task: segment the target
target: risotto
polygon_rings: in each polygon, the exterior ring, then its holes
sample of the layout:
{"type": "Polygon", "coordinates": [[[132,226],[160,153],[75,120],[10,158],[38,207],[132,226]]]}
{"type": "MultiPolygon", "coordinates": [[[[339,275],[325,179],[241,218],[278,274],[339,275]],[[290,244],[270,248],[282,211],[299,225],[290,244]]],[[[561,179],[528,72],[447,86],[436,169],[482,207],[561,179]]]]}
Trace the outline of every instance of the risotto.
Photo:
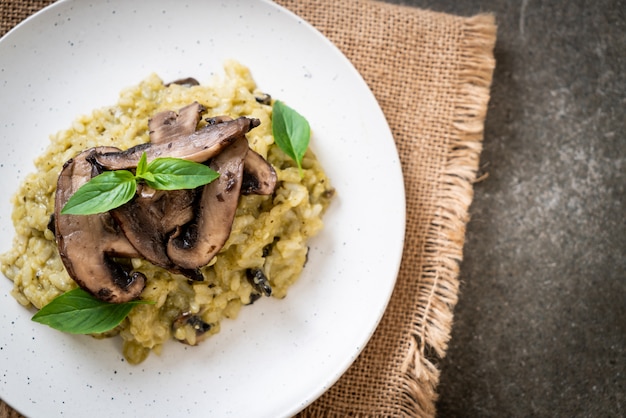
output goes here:
{"type": "Polygon", "coordinates": [[[155,303],[137,305],[117,328],[98,337],[120,336],[123,341],[123,354],[130,363],[141,363],[152,351],[159,353],[167,340],[174,339],[192,345],[218,332],[223,318],[236,318],[241,307],[252,303],[263,294],[255,284],[256,275],[261,274],[269,283],[272,297],[283,298],[301,273],[307,258],[307,240],[322,230],[322,216],[335,193],[314,154],[308,149],[302,162],[302,169],[275,144],[272,134],[272,107],[268,95],[258,90],[249,70],[237,62],[229,61],[224,65],[224,73],[206,85],[166,84],[156,75],[151,75],[137,85],[122,91],[116,104],[77,118],[69,128],[51,136],[49,146],[35,161],[36,171],[28,175],[13,198],[14,208],[12,218],[16,231],[12,249],[1,256],[2,271],[13,283],[12,295],[21,304],[39,309],[61,294],[77,287],[65,269],[49,224],[54,208],[57,180],[64,163],[87,148],[110,145],[124,150],[149,140],[148,121],[158,112],[179,109],[195,101],[206,107],[206,118],[226,115],[231,118],[243,116],[258,119],[261,124],[246,135],[250,148],[263,157],[275,168],[277,180],[276,187],[271,195],[248,194],[240,196],[230,235],[220,252],[201,270],[204,280],[195,281],[155,266],[140,257],[131,259],[132,268],[146,275],[146,285],[140,297],[155,303]]]}

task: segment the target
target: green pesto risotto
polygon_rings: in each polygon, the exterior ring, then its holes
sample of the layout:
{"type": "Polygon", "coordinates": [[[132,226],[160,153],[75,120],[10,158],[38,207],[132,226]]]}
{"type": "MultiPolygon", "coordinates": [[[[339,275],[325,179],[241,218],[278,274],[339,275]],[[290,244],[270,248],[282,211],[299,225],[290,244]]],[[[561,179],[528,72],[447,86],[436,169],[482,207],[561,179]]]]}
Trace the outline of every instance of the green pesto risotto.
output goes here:
{"type": "Polygon", "coordinates": [[[130,363],[141,363],[152,351],[159,353],[166,341],[173,339],[192,345],[218,332],[222,318],[236,318],[242,306],[253,303],[261,295],[254,281],[258,273],[269,282],[272,297],[283,298],[301,273],[307,258],[307,240],[321,230],[323,214],[330,202],[334,190],[312,151],[307,150],[301,168],[275,144],[272,132],[272,107],[267,94],[258,90],[248,68],[230,60],[224,67],[224,74],[207,85],[165,84],[157,75],[151,75],[138,85],[122,91],[116,105],[95,110],[90,114],[78,117],[69,128],[51,136],[49,146],[35,161],[36,171],[28,175],[13,198],[14,208],[12,218],[16,233],[11,250],[0,256],[2,271],[14,284],[12,294],[20,304],[39,309],[61,294],[78,287],[63,265],[50,224],[54,210],[57,181],[64,164],[86,149],[99,146],[113,146],[123,150],[149,141],[148,122],[153,115],[166,110],[178,110],[196,101],[206,108],[205,118],[227,116],[233,119],[242,116],[258,119],[261,124],[246,135],[250,148],[266,159],[276,171],[277,183],[271,195],[248,194],[240,196],[230,235],[222,249],[201,271],[205,280],[195,281],[155,266],[140,258],[130,259],[131,268],[146,275],[146,285],[140,297],[155,303],[137,305],[117,328],[98,337],[120,336],[123,340],[123,354],[130,363]]]}

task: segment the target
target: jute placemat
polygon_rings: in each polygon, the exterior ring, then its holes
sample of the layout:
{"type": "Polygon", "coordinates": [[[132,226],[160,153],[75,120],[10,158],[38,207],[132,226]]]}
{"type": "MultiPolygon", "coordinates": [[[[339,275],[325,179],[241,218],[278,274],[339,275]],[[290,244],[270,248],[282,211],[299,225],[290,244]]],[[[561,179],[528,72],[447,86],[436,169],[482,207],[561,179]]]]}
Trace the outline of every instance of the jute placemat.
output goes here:
{"type": "MultiPolygon", "coordinates": [[[[314,25],[341,49],[360,72],[380,103],[392,130],[401,160],[406,187],[407,219],[404,253],[397,284],[388,308],[372,339],[347,373],[319,399],[301,413],[301,417],[353,417],[434,416],[439,375],[438,362],[446,353],[458,291],[458,277],[469,207],[473,196],[472,184],[477,171],[491,80],[495,62],[493,57],[496,29],[493,16],[460,17],[366,0],[277,0],[283,5],[314,25]]],[[[48,0],[2,0],[0,12],[2,34],[32,13],[52,2],[48,0]]],[[[0,400],[0,418],[21,416],[0,400]]]]}

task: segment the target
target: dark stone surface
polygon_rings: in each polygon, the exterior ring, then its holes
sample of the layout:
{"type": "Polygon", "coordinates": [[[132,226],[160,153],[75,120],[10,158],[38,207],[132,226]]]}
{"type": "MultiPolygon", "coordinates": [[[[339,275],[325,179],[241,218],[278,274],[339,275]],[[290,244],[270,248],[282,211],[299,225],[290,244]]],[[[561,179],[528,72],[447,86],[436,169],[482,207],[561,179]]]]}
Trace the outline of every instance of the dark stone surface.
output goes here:
{"type": "Polygon", "coordinates": [[[489,416],[498,417],[558,416],[619,417],[626,414],[626,2],[617,0],[575,1],[441,0],[386,1],[465,16],[483,12],[494,12],[499,27],[495,51],[496,63],[480,167],[489,177],[476,185],[461,272],[461,288],[448,356],[441,362],[439,415],[443,417],[489,416]]]}

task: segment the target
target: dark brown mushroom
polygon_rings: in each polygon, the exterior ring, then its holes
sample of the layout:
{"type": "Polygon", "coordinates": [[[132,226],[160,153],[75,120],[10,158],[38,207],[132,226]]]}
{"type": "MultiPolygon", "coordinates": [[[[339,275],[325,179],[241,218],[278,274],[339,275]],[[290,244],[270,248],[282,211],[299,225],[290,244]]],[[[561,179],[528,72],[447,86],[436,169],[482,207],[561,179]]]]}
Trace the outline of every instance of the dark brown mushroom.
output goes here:
{"type": "Polygon", "coordinates": [[[232,143],[238,138],[242,137],[252,129],[260,124],[260,120],[241,117],[236,119],[216,124],[209,124],[189,135],[175,140],[157,144],[147,143],[138,145],[122,152],[98,153],[94,155],[94,161],[102,167],[110,170],[131,169],[136,167],[141,156],[145,151],[148,162],[159,157],[168,157],[181,158],[202,163],[217,155],[226,147],[232,143]]]}
{"type": "Polygon", "coordinates": [[[276,171],[266,159],[256,152],[250,149],[247,154],[244,163],[243,183],[241,193],[245,195],[250,194],[267,195],[271,195],[274,191],[276,185],[277,179],[276,171]]]}
{"type": "Polygon", "coordinates": [[[66,162],[58,179],[55,199],[55,236],[62,261],[68,273],[78,285],[100,299],[108,302],[123,303],[134,299],[139,296],[145,285],[146,278],[142,273],[129,271],[113,260],[114,257],[135,257],[139,254],[126,238],[109,213],[90,215],[68,215],[60,213],[62,208],[76,190],[96,173],[88,160],[94,152],[114,152],[115,148],[107,147],[86,150],[74,158],[66,162]]]}
{"type": "MultiPolygon", "coordinates": [[[[268,195],[273,194],[277,179],[276,172],[269,162],[259,154],[250,149],[247,154],[244,163],[243,183],[241,193],[245,195],[249,194],[268,195]]],[[[210,125],[214,125],[234,120],[227,115],[215,116],[205,120],[210,125]]]]}
{"type": "Polygon", "coordinates": [[[148,122],[150,142],[154,144],[159,144],[189,136],[196,131],[197,126],[201,118],[201,114],[207,109],[197,102],[191,104],[180,109],[178,113],[170,110],[157,113],[148,122]]]}
{"type": "Polygon", "coordinates": [[[250,149],[245,134],[260,123],[257,119],[239,118],[234,120],[227,116],[211,118],[203,128],[196,130],[201,114],[205,109],[196,102],[175,112],[166,111],[156,115],[149,121],[151,142],[124,151],[111,147],[101,147],[88,150],[66,163],[58,181],[54,220],[54,230],[62,259],[69,273],[79,285],[105,301],[122,302],[137,298],[145,285],[145,275],[128,271],[115,261],[114,257],[142,257],[155,265],[186,276],[194,280],[203,280],[199,268],[209,263],[229,237],[241,193],[272,194],[276,183],[276,174],[272,166],[258,154],[250,149]],[[216,181],[196,190],[157,191],[140,184],[137,195],[128,203],[105,214],[91,215],[60,215],[60,210],[75,191],[92,177],[103,170],[134,169],[144,151],[150,160],[162,156],[182,158],[208,164],[221,175],[216,181]]]}
{"type": "MultiPolygon", "coordinates": [[[[277,179],[276,172],[269,162],[258,153],[250,149],[247,154],[244,163],[243,183],[241,193],[245,195],[249,194],[268,195],[273,194],[277,179]]],[[[222,114],[221,116],[213,117],[206,119],[207,123],[213,125],[225,122],[232,121],[231,117],[222,114]]]]}
{"type": "Polygon", "coordinates": [[[163,84],[167,87],[171,86],[172,85],[179,85],[188,87],[197,86],[200,84],[195,78],[191,77],[185,77],[187,78],[182,78],[163,84]]]}
{"type": "Polygon", "coordinates": [[[167,246],[167,253],[170,259],[177,265],[183,268],[194,269],[208,264],[211,260],[223,246],[230,234],[240,194],[243,172],[243,162],[249,149],[247,139],[242,136],[211,160],[209,166],[220,174],[219,178],[203,187],[201,196],[199,200],[195,219],[171,237],[167,246]]]}
{"type": "Polygon", "coordinates": [[[166,244],[171,233],[176,229],[192,220],[194,216],[194,208],[195,190],[183,190],[159,191],[140,185],[140,191],[135,198],[123,205],[110,211],[111,214],[116,221],[127,238],[137,250],[143,258],[155,265],[184,276],[196,281],[203,280],[202,274],[196,269],[186,269],[176,266],[168,257],[166,251],[166,244]]]}

